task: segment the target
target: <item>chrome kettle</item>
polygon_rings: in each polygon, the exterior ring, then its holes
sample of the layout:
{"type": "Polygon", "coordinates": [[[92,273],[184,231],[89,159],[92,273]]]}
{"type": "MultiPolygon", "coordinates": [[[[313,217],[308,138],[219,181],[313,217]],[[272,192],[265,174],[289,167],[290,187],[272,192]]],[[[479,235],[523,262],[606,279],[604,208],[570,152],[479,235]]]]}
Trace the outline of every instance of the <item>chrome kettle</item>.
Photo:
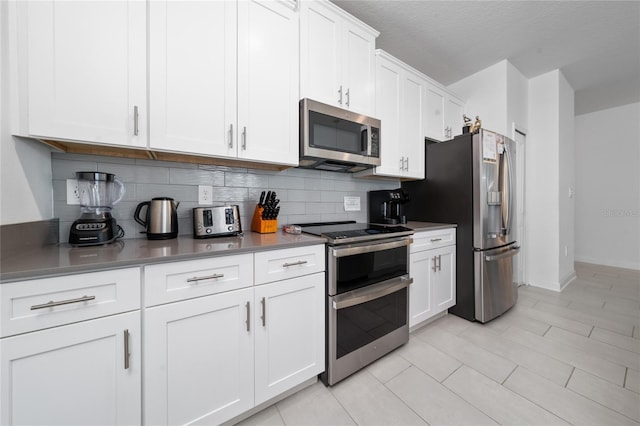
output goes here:
{"type": "Polygon", "coordinates": [[[158,197],[148,201],[140,203],[136,208],[134,215],[134,220],[146,228],[147,238],[151,240],[159,240],[176,238],[178,234],[178,228],[177,209],[180,202],[175,202],[172,198],[164,197],[158,197]],[[145,219],[140,218],[140,214],[144,206],[147,206],[145,219]]]}

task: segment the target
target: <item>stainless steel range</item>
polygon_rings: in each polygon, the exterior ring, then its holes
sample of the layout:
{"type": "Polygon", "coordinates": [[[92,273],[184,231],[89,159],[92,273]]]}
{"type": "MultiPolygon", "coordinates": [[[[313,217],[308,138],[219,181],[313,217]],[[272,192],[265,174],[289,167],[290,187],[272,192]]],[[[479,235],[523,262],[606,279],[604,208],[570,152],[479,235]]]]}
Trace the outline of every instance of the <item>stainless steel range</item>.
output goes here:
{"type": "Polygon", "coordinates": [[[326,384],[331,386],[408,341],[409,337],[408,314],[408,287],[413,281],[409,274],[409,246],[412,242],[413,230],[400,226],[383,226],[351,222],[301,224],[303,232],[325,237],[329,240],[327,245],[326,354],[326,368],[320,379],[326,384]]]}

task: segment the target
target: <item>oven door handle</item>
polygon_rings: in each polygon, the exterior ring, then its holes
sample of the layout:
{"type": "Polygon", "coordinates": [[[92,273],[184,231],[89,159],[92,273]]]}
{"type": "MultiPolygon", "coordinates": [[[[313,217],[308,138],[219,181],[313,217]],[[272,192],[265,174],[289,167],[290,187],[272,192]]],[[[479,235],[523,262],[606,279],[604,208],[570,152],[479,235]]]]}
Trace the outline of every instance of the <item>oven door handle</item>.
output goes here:
{"type": "Polygon", "coordinates": [[[404,246],[409,246],[413,242],[413,238],[405,238],[397,241],[375,244],[368,244],[360,246],[339,248],[332,248],[331,250],[332,256],[336,258],[380,251],[392,249],[404,246]]]}
{"type": "Polygon", "coordinates": [[[402,276],[365,287],[334,296],[332,299],[333,308],[337,310],[368,302],[385,296],[407,287],[413,283],[413,278],[410,278],[407,274],[402,276]]]}

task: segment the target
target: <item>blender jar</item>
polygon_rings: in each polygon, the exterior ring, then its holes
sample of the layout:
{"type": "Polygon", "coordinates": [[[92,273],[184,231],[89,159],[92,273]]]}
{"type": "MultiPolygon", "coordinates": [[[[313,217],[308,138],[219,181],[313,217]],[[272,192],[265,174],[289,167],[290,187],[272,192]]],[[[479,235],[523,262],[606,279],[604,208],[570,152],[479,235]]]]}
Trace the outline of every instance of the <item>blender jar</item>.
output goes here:
{"type": "Polygon", "coordinates": [[[76,172],[81,209],[82,215],[89,214],[99,216],[106,213],[110,214],[113,206],[123,198],[125,191],[123,183],[112,174],[100,172],[76,172]]]}

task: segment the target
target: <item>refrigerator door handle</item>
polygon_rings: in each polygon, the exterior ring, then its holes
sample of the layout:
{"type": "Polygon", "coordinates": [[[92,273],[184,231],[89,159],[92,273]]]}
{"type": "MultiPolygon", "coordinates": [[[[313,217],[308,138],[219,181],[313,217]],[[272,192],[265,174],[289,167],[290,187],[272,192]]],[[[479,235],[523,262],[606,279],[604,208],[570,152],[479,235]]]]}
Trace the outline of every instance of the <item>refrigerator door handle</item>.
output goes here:
{"type": "Polygon", "coordinates": [[[511,225],[512,219],[511,215],[512,209],[513,190],[512,161],[509,147],[506,143],[504,147],[505,157],[504,172],[506,175],[506,188],[502,188],[503,195],[502,214],[503,223],[506,235],[510,235],[511,231],[511,225]]]}
{"type": "Polygon", "coordinates": [[[506,252],[496,255],[488,255],[484,258],[487,262],[494,261],[514,256],[520,251],[520,246],[513,246],[506,252]]]}

